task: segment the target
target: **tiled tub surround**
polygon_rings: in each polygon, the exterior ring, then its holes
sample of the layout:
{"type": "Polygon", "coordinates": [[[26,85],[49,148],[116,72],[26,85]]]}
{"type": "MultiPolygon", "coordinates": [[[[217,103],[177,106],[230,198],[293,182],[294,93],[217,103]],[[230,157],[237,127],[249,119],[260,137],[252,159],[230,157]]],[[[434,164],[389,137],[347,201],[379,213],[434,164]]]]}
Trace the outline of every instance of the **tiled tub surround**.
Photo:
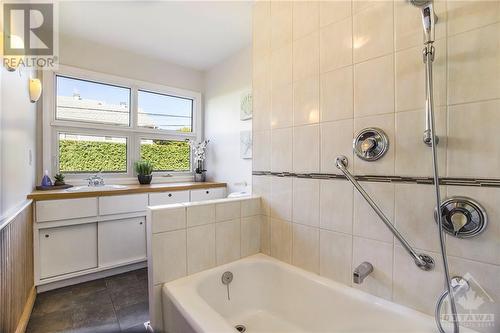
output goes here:
{"type": "Polygon", "coordinates": [[[163,324],[161,302],[161,288],[164,283],[242,258],[260,252],[261,228],[261,198],[256,196],[246,198],[213,200],[200,202],[148,207],[147,223],[148,265],[150,314],[152,325],[158,332],[162,332],[163,324]]]}
{"type": "MultiPolygon", "coordinates": [[[[254,154],[253,170],[301,174],[341,174],[334,165],[335,157],[342,154],[348,157],[352,174],[405,177],[432,177],[431,151],[422,142],[425,119],[424,66],[422,62],[422,28],[419,10],[403,0],[390,1],[295,1],[257,1],[254,6],[253,30],[254,154]],[[352,155],[352,139],[359,130],[372,126],[379,127],[389,136],[390,145],[387,155],[375,162],[365,162],[352,155]]],[[[433,255],[437,267],[431,272],[420,272],[349,182],[341,179],[312,179],[255,175],[253,179],[254,193],[262,196],[263,224],[261,246],[263,252],[285,261],[349,285],[353,268],[363,261],[370,261],[376,269],[362,284],[352,286],[432,315],[437,297],[444,288],[436,226],[433,218],[434,194],[430,185],[389,182],[361,182],[386,214],[417,249],[433,255]]],[[[500,140],[491,139],[500,129],[500,1],[442,1],[436,0],[435,7],[439,20],[436,30],[434,84],[440,177],[500,179],[500,140]]],[[[477,199],[488,212],[489,224],[484,233],[475,238],[462,240],[446,237],[452,275],[471,274],[496,303],[491,302],[476,285],[472,287],[485,301],[476,312],[496,314],[496,327],[475,328],[485,332],[498,332],[500,313],[500,189],[493,187],[472,187],[443,185],[443,196],[464,195],[477,199]]]]}

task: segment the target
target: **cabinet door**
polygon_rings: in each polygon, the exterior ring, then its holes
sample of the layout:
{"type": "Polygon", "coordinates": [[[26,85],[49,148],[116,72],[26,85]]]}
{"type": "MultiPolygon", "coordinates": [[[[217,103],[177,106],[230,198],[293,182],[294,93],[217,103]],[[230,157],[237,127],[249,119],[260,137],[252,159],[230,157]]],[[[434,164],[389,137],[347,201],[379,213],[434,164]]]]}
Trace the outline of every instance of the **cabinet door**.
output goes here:
{"type": "Polygon", "coordinates": [[[97,223],[84,224],[44,229],[39,229],[39,241],[40,273],[42,279],[55,276],[80,271],[97,267],[97,223]]]}
{"type": "Polygon", "coordinates": [[[42,222],[60,220],[66,220],[75,218],[94,217],[97,215],[97,198],[80,198],[76,199],[64,199],[58,200],[36,201],[36,222],[42,222]]]}
{"type": "Polygon", "coordinates": [[[99,259],[99,267],[109,266],[121,264],[146,258],[146,240],[145,217],[131,218],[98,222],[98,237],[99,259]]]}
{"type": "Polygon", "coordinates": [[[145,211],[148,204],[148,193],[138,194],[121,195],[107,196],[99,197],[99,215],[106,215],[126,213],[145,211]]]}
{"type": "Polygon", "coordinates": [[[207,200],[220,199],[225,197],[225,195],[226,189],[222,187],[220,188],[209,188],[205,189],[191,190],[191,202],[207,200]]]}
{"type": "Polygon", "coordinates": [[[189,191],[174,191],[170,192],[150,193],[149,196],[149,206],[162,205],[187,202],[191,201],[190,200],[190,195],[189,191]]]}

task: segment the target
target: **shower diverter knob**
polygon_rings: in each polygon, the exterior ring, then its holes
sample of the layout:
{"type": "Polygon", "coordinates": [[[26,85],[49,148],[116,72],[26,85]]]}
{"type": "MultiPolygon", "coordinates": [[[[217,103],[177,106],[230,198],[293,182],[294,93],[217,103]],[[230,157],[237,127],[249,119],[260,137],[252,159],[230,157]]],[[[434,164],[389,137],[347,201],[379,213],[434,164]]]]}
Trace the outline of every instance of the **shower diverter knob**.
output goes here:
{"type": "Polygon", "coordinates": [[[379,159],[387,152],[389,145],[388,137],[381,129],[377,128],[366,128],[359,132],[355,137],[353,144],[353,149],[356,155],[363,160],[368,161],[374,161],[379,159]]]}

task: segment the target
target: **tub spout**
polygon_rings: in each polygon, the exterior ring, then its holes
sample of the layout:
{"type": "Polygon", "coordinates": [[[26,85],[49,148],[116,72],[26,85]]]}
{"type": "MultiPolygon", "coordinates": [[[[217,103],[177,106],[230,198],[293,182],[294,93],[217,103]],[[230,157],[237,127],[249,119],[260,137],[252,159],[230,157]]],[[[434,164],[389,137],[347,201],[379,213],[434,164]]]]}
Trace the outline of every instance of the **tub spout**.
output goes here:
{"type": "Polygon", "coordinates": [[[363,262],[354,269],[353,274],[353,282],[357,284],[361,284],[366,277],[371,273],[373,272],[373,266],[371,263],[367,262],[363,262]]]}

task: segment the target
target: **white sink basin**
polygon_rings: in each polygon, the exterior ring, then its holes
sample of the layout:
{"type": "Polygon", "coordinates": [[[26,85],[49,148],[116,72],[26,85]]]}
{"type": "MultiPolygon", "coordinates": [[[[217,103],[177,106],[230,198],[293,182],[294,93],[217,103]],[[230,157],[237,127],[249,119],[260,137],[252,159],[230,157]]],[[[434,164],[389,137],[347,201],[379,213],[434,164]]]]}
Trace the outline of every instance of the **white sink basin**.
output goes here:
{"type": "Polygon", "coordinates": [[[67,192],[79,192],[98,191],[103,191],[110,190],[123,189],[128,187],[124,185],[104,185],[102,186],[77,186],[66,189],[67,192]]]}

